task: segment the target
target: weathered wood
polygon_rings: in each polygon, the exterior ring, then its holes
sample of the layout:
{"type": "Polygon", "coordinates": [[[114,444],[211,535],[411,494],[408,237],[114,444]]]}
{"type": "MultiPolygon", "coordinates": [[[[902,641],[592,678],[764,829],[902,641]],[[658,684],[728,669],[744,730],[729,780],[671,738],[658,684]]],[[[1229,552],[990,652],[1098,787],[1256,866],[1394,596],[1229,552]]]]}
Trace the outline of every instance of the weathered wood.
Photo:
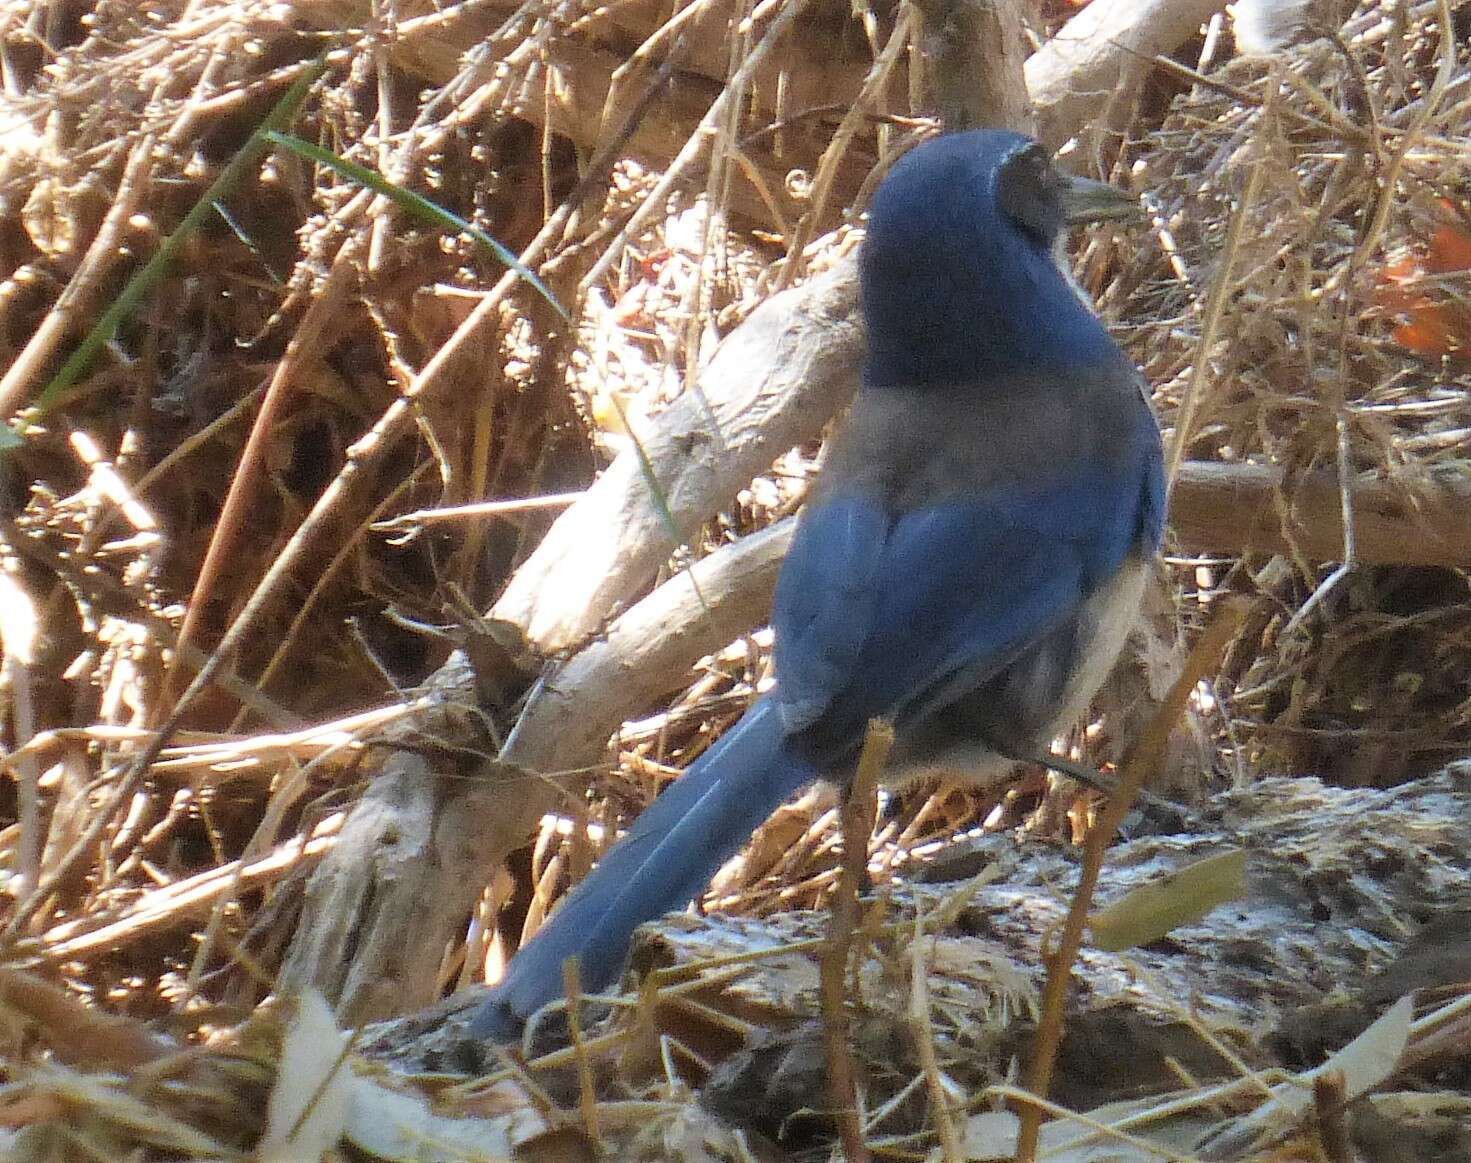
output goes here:
{"type": "MultiPolygon", "coordinates": [[[[1168,940],[1114,954],[1090,948],[1074,968],[1080,984],[1053,1099],[1081,1109],[1137,1088],[1172,1089],[1180,1084],[1162,1055],[1187,1056],[1204,1078],[1231,1070],[1185,1023],[1185,1012],[1216,1031],[1252,1032],[1242,1052],[1260,1063],[1269,1047],[1291,1055],[1299,1026],[1292,1012],[1341,994],[1364,1002],[1325,1049],[1347,1040],[1383,1006],[1411,990],[1464,980],[1465,884],[1471,873],[1471,793],[1456,772],[1446,773],[1387,790],[1333,788],[1315,779],[1270,779],[1220,795],[1172,833],[1121,842],[1105,864],[1101,906],[1207,855],[1238,847],[1249,853],[1245,895],[1172,932],[1168,940]],[[1449,920],[1460,917],[1460,952],[1427,958],[1422,937],[1456,933],[1449,920]],[[1280,1022],[1284,1037],[1263,1039],[1280,1022]]],[[[1000,834],[976,841],[969,868],[948,849],[949,875],[926,875],[926,865],[904,869],[905,884],[882,886],[899,956],[870,958],[855,974],[866,1014],[904,1014],[908,987],[894,968],[908,959],[915,906],[930,919],[932,936],[922,945],[940,1057],[961,1088],[983,1085],[1019,1043],[1046,970],[1048,948],[1077,877],[1077,853],[1000,834]],[[957,913],[954,900],[965,879],[995,864],[1002,873],[972,891],[957,913]]],[[[633,964],[696,966],[704,960],[824,938],[825,913],[793,912],[766,918],[671,915],[640,929],[633,964]]],[[[746,975],[703,992],[701,1004],[761,1026],[787,1030],[816,1016],[817,953],[810,948],[750,962],[746,975]]],[[[432,1013],[368,1030],[360,1048],[411,1074],[445,1066],[481,996],[468,990],[432,1013]]],[[[904,1072],[891,1070],[873,1080],[878,1087],[904,1085],[904,1072]]],[[[889,1094],[870,1090],[868,1100],[876,1108],[889,1094]]]]}
{"type": "Polygon", "coordinates": [[[856,314],[857,281],[854,261],[848,260],[807,284],[771,297],[720,344],[694,386],[639,434],[648,467],[634,449],[620,456],[576,504],[563,514],[514,577],[489,616],[519,628],[535,651],[552,656],[581,644],[605,624],[610,612],[639,593],[677,546],[674,535],[684,539],[781,453],[819,433],[829,417],[851,397],[862,357],[861,329],[856,314]],[[649,487],[650,468],[675,524],[672,531],[649,487]]]}
{"type": "Polygon", "coordinates": [[[1093,0],[1027,62],[1027,83],[1037,114],[1037,136],[1055,149],[1088,125],[1117,98],[1125,79],[1139,80],[1138,64],[1170,52],[1194,35],[1204,22],[1224,7],[1224,0],[1093,0]]]}
{"type": "Polygon", "coordinates": [[[1014,0],[915,0],[923,19],[919,38],[932,103],[947,130],[960,130],[997,125],[1030,133],[1035,127],[1024,69],[1028,49],[1024,31],[1026,14],[1014,0]]]}
{"type": "MultiPolygon", "coordinates": [[[[794,523],[789,519],[709,555],[629,609],[601,636],[536,688],[500,760],[487,765],[481,779],[432,772],[426,759],[409,751],[394,752],[353,809],[333,850],[311,877],[303,912],[280,978],[283,987],[313,985],[334,1000],[342,1020],[362,1023],[431,1003],[441,959],[497,861],[521,844],[544,812],[558,805],[559,784],[550,776],[601,761],[610,735],[621,723],[682,681],[695,660],[720,648],[763,620],[794,523]]],[[[436,689],[446,706],[474,701],[474,675],[459,654],[440,671],[436,689]]]]}
{"type": "MultiPolygon", "coordinates": [[[[1197,462],[1184,465],[1171,498],[1171,534],[1182,550],[1194,553],[1285,553],[1291,547],[1313,561],[1339,562],[1344,551],[1342,491],[1333,472],[1323,471],[1286,482],[1280,470],[1267,466],[1197,462]]],[[[1471,485],[1461,475],[1406,475],[1389,479],[1365,478],[1352,482],[1349,490],[1357,561],[1368,564],[1432,565],[1471,568],[1471,485]]]]}
{"type": "Polygon", "coordinates": [[[309,879],[303,922],[297,930],[277,983],[280,990],[314,985],[336,1001],[341,1021],[354,1024],[430,1004],[449,935],[464,923],[464,900],[443,890],[446,878],[462,874],[467,864],[465,842],[476,821],[442,813],[447,801],[435,775],[423,758],[408,752],[396,752],[350,813],[333,848],[309,879]]]}
{"type": "Polygon", "coordinates": [[[791,518],[718,551],[663,585],[616,620],[604,634],[537,685],[498,762],[480,773],[487,777],[450,789],[457,803],[446,810],[458,818],[475,820],[475,860],[464,873],[484,879],[485,870],[524,843],[544,813],[556,807],[570,782],[559,774],[571,772],[570,791],[579,793],[587,778],[581,773],[605,760],[609,738],[624,721],[651,708],[657,699],[686,682],[691,665],[765,621],[779,569],[796,523],[791,518]]]}

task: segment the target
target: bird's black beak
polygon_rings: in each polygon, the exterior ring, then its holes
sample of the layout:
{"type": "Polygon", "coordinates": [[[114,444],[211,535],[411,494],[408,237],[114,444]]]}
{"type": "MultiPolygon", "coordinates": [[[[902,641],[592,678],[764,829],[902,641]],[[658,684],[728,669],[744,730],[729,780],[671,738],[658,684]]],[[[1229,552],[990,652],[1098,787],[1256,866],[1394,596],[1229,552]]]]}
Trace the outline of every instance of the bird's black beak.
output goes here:
{"type": "Polygon", "coordinates": [[[1084,177],[1061,175],[1062,181],[1059,197],[1065,223],[1069,226],[1107,221],[1137,220],[1144,216],[1143,207],[1133,195],[1112,185],[1084,177]]]}

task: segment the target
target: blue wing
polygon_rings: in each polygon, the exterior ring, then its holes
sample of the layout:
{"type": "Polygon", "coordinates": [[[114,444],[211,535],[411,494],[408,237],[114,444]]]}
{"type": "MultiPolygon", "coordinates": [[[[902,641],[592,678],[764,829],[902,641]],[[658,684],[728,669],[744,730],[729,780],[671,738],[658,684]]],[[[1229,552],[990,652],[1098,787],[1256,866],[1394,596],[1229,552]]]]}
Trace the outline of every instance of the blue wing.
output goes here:
{"type": "Polygon", "coordinates": [[[783,563],[773,601],[772,623],[776,633],[777,698],[782,720],[789,731],[802,730],[829,710],[834,692],[845,683],[875,621],[884,547],[893,530],[892,516],[868,494],[839,495],[803,512],[796,536],[783,563]]]}
{"type": "Polygon", "coordinates": [[[1075,465],[1038,487],[1008,484],[904,512],[890,512],[872,492],[834,493],[806,514],[782,574],[774,604],[779,705],[788,731],[806,733],[812,752],[829,762],[842,761],[873,716],[887,717],[901,726],[983,683],[1075,611],[1093,590],[1116,573],[1130,553],[1158,544],[1158,459],[1146,456],[1080,472],[1075,465]]]}

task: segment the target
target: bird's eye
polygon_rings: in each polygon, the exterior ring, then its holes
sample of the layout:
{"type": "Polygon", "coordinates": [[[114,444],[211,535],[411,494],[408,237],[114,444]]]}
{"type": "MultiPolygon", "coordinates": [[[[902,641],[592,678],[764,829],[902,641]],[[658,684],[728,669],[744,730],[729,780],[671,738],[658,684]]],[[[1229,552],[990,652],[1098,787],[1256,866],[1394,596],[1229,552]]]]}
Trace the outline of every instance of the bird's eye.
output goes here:
{"type": "Polygon", "coordinates": [[[1058,196],[1059,181],[1050,154],[1044,146],[1034,142],[1023,146],[1007,157],[998,170],[996,180],[996,195],[999,206],[1007,215],[1045,244],[1050,245],[1064,223],[1063,208],[1058,196]]]}

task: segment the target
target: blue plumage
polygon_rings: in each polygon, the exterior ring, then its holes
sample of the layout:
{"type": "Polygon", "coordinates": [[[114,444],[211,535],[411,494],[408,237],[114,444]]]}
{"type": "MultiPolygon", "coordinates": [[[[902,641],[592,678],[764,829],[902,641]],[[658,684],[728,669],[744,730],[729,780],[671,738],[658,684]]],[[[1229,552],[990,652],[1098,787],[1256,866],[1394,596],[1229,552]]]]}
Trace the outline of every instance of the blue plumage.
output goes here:
{"type": "Polygon", "coordinates": [[[690,901],[778,804],[815,778],[848,779],[870,718],[885,717],[897,728],[887,778],[898,781],[941,770],[986,781],[1004,776],[1017,757],[1036,756],[1086,703],[1110,668],[1134,616],[1148,565],[1162,536],[1164,493],[1159,433],[1135,371],[1053,259],[1054,242],[1068,221],[1104,216],[1120,204],[1099,186],[1058,175],[1038,145],[1017,134],[986,130],[940,137],[915,149],[895,166],[875,197],[861,260],[862,301],[870,345],[862,389],[808,499],[773,602],[777,687],[649,808],[514,962],[471,1027],[480,1036],[512,1036],[534,1010],[561,995],[561,961],[577,953],[585,988],[601,989],[617,975],[636,925],[690,901]]]}

